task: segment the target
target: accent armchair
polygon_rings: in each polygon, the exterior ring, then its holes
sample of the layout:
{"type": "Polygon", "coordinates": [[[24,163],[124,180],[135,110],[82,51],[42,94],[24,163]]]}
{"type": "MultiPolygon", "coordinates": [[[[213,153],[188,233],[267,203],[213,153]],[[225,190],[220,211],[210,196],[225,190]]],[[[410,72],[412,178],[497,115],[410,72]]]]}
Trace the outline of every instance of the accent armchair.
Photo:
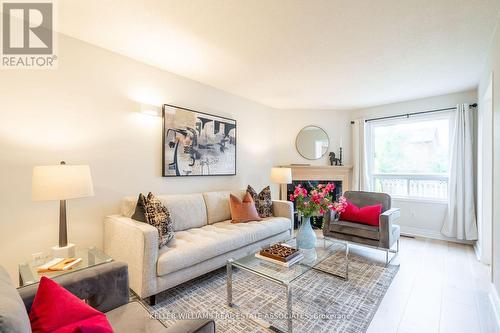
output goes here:
{"type": "MultiPolygon", "coordinates": [[[[215,333],[215,322],[211,320],[180,320],[168,328],[161,322],[153,317],[145,306],[137,301],[130,301],[128,279],[128,268],[126,263],[114,261],[85,269],[67,273],[53,278],[59,284],[81,299],[85,299],[88,304],[98,310],[105,313],[113,329],[117,333],[197,333],[215,333]]],[[[28,315],[38,288],[38,283],[16,289],[12,283],[9,276],[4,268],[0,266],[0,332],[9,332],[30,333],[31,329],[28,315]]]]}
{"type": "Polygon", "coordinates": [[[323,231],[323,236],[345,241],[346,245],[346,255],[348,252],[348,247],[349,243],[354,243],[386,251],[386,266],[396,256],[394,255],[389,261],[389,253],[397,254],[399,252],[400,226],[393,223],[400,217],[400,212],[399,208],[391,208],[391,196],[385,193],[354,191],[348,191],[343,194],[347,199],[355,205],[361,207],[378,204],[382,204],[382,214],[381,214],[378,227],[364,224],[339,220],[335,220],[335,213],[327,213],[324,218],[323,231]],[[396,243],[396,250],[391,249],[396,243]]]}

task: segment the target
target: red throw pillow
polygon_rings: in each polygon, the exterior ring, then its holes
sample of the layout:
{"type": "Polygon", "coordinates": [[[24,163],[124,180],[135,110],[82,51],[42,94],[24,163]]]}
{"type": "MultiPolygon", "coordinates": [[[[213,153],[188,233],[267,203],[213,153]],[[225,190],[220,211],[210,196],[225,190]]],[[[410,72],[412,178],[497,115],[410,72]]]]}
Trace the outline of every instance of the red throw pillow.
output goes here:
{"type": "Polygon", "coordinates": [[[231,213],[232,223],[240,223],[252,221],[260,221],[261,219],[256,209],[255,204],[250,194],[247,191],[242,201],[237,197],[231,194],[230,195],[230,209],[231,213]]]}
{"type": "Polygon", "coordinates": [[[379,225],[379,218],[381,214],[382,210],[382,204],[367,206],[360,208],[355,205],[351,202],[347,200],[347,205],[344,212],[342,212],[340,216],[342,221],[347,221],[360,223],[378,227],[379,225]]]}
{"type": "Polygon", "coordinates": [[[83,333],[87,332],[98,333],[112,333],[113,331],[105,315],[101,312],[91,307],[74,295],[52,280],[45,277],[42,277],[30,311],[29,316],[33,333],[44,333],[48,332],[59,333],[83,333]]]}

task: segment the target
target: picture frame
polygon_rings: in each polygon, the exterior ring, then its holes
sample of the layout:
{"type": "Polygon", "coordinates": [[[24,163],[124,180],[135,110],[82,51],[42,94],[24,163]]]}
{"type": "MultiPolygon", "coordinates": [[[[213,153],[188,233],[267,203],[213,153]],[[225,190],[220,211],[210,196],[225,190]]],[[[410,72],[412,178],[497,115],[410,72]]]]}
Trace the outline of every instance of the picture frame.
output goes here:
{"type": "Polygon", "coordinates": [[[221,176],[236,176],[237,138],[237,120],[169,104],[163,104],[162,109],[162,177],[221,176]]]}

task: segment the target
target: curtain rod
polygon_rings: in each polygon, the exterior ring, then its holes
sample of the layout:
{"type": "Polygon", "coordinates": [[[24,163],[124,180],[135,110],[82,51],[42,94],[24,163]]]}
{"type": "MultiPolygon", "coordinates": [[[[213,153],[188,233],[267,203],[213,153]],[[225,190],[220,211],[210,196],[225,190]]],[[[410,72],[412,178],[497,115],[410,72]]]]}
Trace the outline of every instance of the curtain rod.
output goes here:
{"type": "MultiPolygon", "coordinates": [[[[414,115],[424,114],[443,111],[454,110],[457,108],[455,107],[450,107],[448,108],[437,109],[418,112],[389,116],[375,118],[367,119],[366,118],[365,122],[369,122],[379,120],[390,119],[394,118],[407,117],[414,115]]],[[[469,105],[469,107],[473,108],[477,107],[477,103],[474,103],[469,105]]],[[[352,122],[351,120],[351,124],[354,124],[353,120],[352,122]]]]}

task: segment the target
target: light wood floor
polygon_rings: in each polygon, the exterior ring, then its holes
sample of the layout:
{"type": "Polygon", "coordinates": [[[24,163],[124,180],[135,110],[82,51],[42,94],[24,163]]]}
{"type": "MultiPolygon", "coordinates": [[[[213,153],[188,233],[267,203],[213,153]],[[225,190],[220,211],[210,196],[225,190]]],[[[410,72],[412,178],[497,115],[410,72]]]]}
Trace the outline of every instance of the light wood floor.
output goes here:
{"type": "MultiPolygon", "coordinates": [[[[369,328],[367,333],[389,333],[393,332],[410,333],[430,333],[434,332],[449,333],[468,333],[477,332],[488,333],[498,332],[496,328],[492,308],[488,298],[489,282],[489,273],[488,266],[479,263],[476,259],[472,246],[441,241],[418,238],[402,238],[400,253],[395,262],[399,261],[400,269],[384,298],[369,328]]],[[[365,248],[352,248],[350,251],[383,260],[385,253],[365,248]]]]}

